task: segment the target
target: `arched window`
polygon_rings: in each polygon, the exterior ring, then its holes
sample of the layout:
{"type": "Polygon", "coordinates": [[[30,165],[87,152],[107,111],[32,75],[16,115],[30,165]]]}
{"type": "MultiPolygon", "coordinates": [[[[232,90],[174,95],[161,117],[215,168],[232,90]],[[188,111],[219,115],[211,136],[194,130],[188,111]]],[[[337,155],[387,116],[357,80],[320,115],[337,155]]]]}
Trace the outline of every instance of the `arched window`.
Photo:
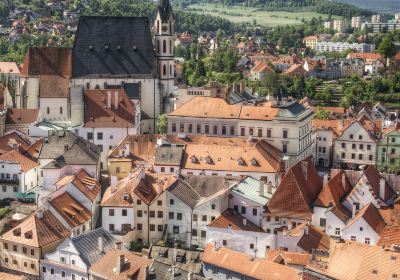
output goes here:
{"type": "Polygon", "coordinates": [[[167,68],[165,64],[163,66],[163,75],[165,76],[167,73],[167,68]]]}
{"type": "Polygon", "coordinates": [[[170,65],[170,76],[173,76],[172,67],[172,65],[170,65]]]}
{"type": "Polygon", "coordinates": [[[157,39],[157,53],[161,52],[160,51],[160,43],[157,39]]]}
{"type": "Polygon", "coordinates": [[[166,53],[166,47],[167,49],[166,41],[167,40],[163,40],[163,53],[166,53]]]}
{"type": "Polygon", "coordinates": [[[172,40],[169,41],[170,54],[172,54],[172,40]]]}
{"type": "Polygon", "coordinates": [[[157,33],[160,33],[160,25],[158,19],[157,22],[157,33]]]}

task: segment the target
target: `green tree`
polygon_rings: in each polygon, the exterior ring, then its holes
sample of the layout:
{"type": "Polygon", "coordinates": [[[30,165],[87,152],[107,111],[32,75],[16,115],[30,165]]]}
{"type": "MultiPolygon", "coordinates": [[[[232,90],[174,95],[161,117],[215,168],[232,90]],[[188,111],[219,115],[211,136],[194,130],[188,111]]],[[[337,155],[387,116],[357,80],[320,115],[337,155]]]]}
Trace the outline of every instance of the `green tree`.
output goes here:
{"type": "Polygon", "coordinates": [[[330,117],[329,112],[326,110],[319,107],[318,107],[316,112],[315,113],[313,117],[314,119],[323,120],[328,120],[330,117]]]}
{"type": "Polygon", "coordinates": [[[393,41],[392,35],[388,34],[382,39],[382,40],[378,48],[378,52],[383,55],[387,58],[393,57],[396,53],[396,47],[393,41]]]}
{"type": "Polygon", "coordinates": [[[162,134],[166,134],[167,132],[168,122],[167,115],[165,114],[163,114],[159,116],[157,122],[157,127],[158,133],[162,134]]]}

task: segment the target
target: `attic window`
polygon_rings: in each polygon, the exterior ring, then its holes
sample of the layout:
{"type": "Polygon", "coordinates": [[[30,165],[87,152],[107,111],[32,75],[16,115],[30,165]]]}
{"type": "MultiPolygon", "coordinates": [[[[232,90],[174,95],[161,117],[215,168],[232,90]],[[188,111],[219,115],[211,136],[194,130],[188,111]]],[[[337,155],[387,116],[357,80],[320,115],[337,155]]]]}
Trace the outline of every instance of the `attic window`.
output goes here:
{"type": "Polygon", "coordinates": [[[239,158],[237,162],[238,162],[238,165],[244,165],[244,162],[242,158],[239,158]]]}
{"type": "Polygon", "coordinates": [[[130,196],[126,193],[124,193],[123,196],[123,200],[127,201],[129,197],[130,196]]]}
{"type": "Polygon", "coordinates": [[[31,230],[27,232],[26,231],[24,235],[26,239],[32,239],[32,231],[31,230]]]}
{"type": "Polygon", "coordinates": [[[208,156],[205,158],[205,160],[207,164],[211,164],[211,158],[212,157],[208,156]]]}
{"type": "Polygon", "coordinates": [[[21,236],[21,228],[16,228],[18,229],[13,230],[13,235],[16,236],[21,236]]]}
{"type": "Polygon", "coordinates": [[[192,156],[190,159],[192,163],[196,163],[197,161],[197,160],[196,156],[192,156]]]}
{"type": "Polygon", "coordinates": [[[251,162],[252,167],[253,166],[256,166],[258,163],[256,159],[252,159],[251,162]]]}
{"type": "Polygon", "coordinates": [[[375,269],[373,270],[372,271],[373,274],[378,274],[378,270],[375,269]]]}

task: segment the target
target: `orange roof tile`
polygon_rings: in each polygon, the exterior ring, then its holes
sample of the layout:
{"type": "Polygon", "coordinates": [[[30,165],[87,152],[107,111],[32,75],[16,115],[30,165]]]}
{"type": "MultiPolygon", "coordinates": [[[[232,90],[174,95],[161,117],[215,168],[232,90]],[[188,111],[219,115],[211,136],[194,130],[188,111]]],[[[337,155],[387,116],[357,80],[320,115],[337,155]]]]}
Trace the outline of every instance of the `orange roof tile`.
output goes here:
{"type": "MultiPolygon", "coordinates": [[[[368,165],[364,170],[364,174],[366,177],[372,189],[376,196],[380,197],[380,180],[382,177],[377,169],[375,165],[368,165]]],[[[386,202],[387,201],[392,198],[395,194],[395,193],[385,179],[385,197],[381,197],[382,200],[386,202]]]]}
{"type": "Polygon", "coordinates": [[[115,89],[111,90],[85,90],[85,100],[84,127],[113,127],[130,128],[134,127],[135,115],[135,110],[132,103],[123,89],[115,89]],[[111,101],[109,108],[108,106],[108,102],[111,101]],[[110,95],[111,100],[108,100],[110,95]]]}
{"type": "Polygon", "coordinates": [[[356,214],[356,216],[342,229],[344,230],[350,227],[358,220],[362,218],[364,219],[377,234],[381,233],[385,225],[384,221],[379,212],[377,208],[371,203],[368,204],[356,214]]]}
{"type": "Polygon", "coordinates": [[[312,125],[314,129],[319,130],[324,130],[328,129],[332,130],[336,137],[340,135],[341,133],[341,120],[325,120],[313,119],[312,121],[312,125]]]}
{"type": "Polygon", "coordinates": [[[26,172],[38,166],[39,166],[39,164],[15,150],[12,150],[0,155],[0,162],[8,162],[20,164],[21,171],[26,172]]]}
{"type": "Polygon", "coordinates": [[[305,233],[303,228],[304,233],[296,245],[305,251],[309,253],[312,253],[313,249],[329,250],[330,246],[330,237],[322,231],[316,227],[310,224],[308,224],[304,227],[308,227],[308,234],[305,233]]]}
{"type": "Polygon", "coordinates": [[[55,75],[41,75],[39,78],[39,82],[40,86],[39,91],[39,96],[42,98],[65,98],[69,96],[69,80],[70,79],[55,75]]]}
{"type": "Polygon", "coordinates": [[[261,102],[263,103],[258,103],[255,105],[242,105],[242,106],[239,118],[243,120],[272,120],[277,116],[279,112],[279,108],[276,108],[272,107],[272,102],[261,102]]]}
{"type": "Polygon", "coordinates": [[[146,267],[149,267],[152,261],[146,258],[144,258],[133,253],[128,251],[110,250],[107,254],[98,260],[90,269],[91,274],[95,276],[103,279],[122,280],[130,279],[135,280],[140,280],[145,279],[146,267]],[[121,260],[121,265],[120,272],[117,274],[115,269],[117,266],[119,257],[121,260]]]}
{"type": "Polygon", "coordinates": [[[14,131],[7,134],[2,137],[0,137],[0,153],[4,153],[13,149],[13,147],[19,146],[18,147],[18,151],[23,152],[27,150],[30,144],[30,142],[19,134],[14,131]]]}
{"type": "Polygon", "coordinates": [[[312,212],[312,204],[317,198],[322,189],[322,181],[317,172],[311,159],[307,158],[293,166],[287,171],[272,197],[268,206],[268,211],[273,215],[284,217],[290,217],[311,220],[312,212]]]}
{"type": "Polygon", "coordinates": [[[2,235],[1,238],[3,241],[8,241],[23,244],[37,248],[53,243],[69,236],[70,232],[66,229],[50,211],[46,210],[38,210],[32,214],[20,224],[15,227],[2,235]],[[39,217],[41,213],[44,216],[39,217]],[[21,234],[15,234],[19,232],[21,234]]]}
{"type": "Polygon", "coordinates": [[[20,69],[18,64],[15,62],[0,62],[0,73],[7,74],[18,74],[20,73],[20,69]]]}
{"type": "Polygon", "coordinates": [[[311,254],[307,253],[292,252],[275,250],[268,250],[266,253],[266,259],[270,261],[281,263],[277,261],[280,256],[283,261],[283,264],[288,265],[298,265],[305,266],[309,264],[311,260],[311,254]]]}
{"type": "Polygon", "coordinates": [[[381,209],[379,211],[381,215],[384,220],[386,225],[393,226],[400,226],[400,205],[397,203],[396,203],[389,207],[381,207],[381,209]]]}
{"type": "Polygon", "coordinates": [[[224,212],[218,217],[210,223],[209,222],[208,227],[225,228],[229,228],[229,227],[233,230],[249,231],[258,232],[264,232],[262,229],[250,221],[246,219],[238,213],[237,213],[232,210],[227,210],[224,212]]]}
{"type": "Polygon", "coordinates": [[[251,257],[243,253],[234,251],[224,247],[216,249],[212,244],[208,244],[205,249],[202,259],[202,262],[238,273],[254,279],[265,280],[280,279],[291,280],[298,279],[297,271],[286,266],[262,259],[251,259],[251,257]]]}
{"type": "Polygon", "coordinates": [[[352,53],[348,54],[348,58],[352,59],[356,59],[357,58],[365,60],[370,59],[384,59],[384,56],[382,54],[376,53],[371,53],[359,52],[355,52],[357,53],[352,53]]]}
{"type": "Polygon", "coordinates": [[[39,113],[39,109],[24,109],[10,108],[7,110],[6,123],[7,124],[30,124],[35,123],[38,121],[39,113]]]}
{"type": "Polygon", "coordinates": [[[260,72],[258,73],[265,72],[273,72],[273,71],[270,67],[266,62],[262,60],[263,61],[259,61],[251,70],[253,72],[260,72]]]}
{"type": "Polygon", "coordinates": [[[63,177],[58,181],[55,184],[56,188],[59,189],[66,186],[70,183],[71,183],[86,196],[92,201],[94,201],[98,195],[101,190],[101,186],[99,182],[95,179],[89,176],[89,175],[84,169],[80,169],[76,174],[72,175],[67,175],[63,177]]]}
{"type": "Polygon", "coordinates": [[[400,244],[400,226],[389,226],[385,227],[381,233],[381,235],[379,241],[377,245],[380,246],[391,246],[394,244],[400,244]]]}
{"type": "Polygon", "coordinates": [[[25,154],[34,159],[38,159],[41,149],[43,145],[43,139],[40,139],[38,140],[32,144],[25,150],[25,154]]]}
{"type": "Polygon", "coordinates": [[[87,209],[67,192],[65,192],[54,198],[50,201],[50,203],[56,211],[72,226],[70,227],[75,227],[85,223],[92,217],[92,213],[87,209]]]}

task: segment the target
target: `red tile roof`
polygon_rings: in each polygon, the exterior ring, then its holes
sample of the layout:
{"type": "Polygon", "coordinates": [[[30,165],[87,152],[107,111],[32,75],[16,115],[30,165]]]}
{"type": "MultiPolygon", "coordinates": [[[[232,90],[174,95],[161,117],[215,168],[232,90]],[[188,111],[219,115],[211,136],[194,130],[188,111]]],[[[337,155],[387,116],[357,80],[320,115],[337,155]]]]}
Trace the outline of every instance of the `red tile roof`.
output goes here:
{"type": "Polygon", "coordinates": [[[348,58],[353,59],[357,58],[365,60],[370,59],[384,59],[384,56],[378,53],[372,53],[358,52],[356,53],[352,53],[348,54],[348,58]]]}
{"type": "Polygon", "coordinates": [[[241,274],[253,279],[264,280],[275,280],[279,279],[292,280],[299,279],[297,271],[286,266],[262,259],[253,259],[249,256],[240,252],[234,251],[224,247],[216,248],[210,243],[206,247],[202,257],[202,262],[221,268],[241,274]]]}
{"type": "Polygon", "coordinates": [[[287,171],[272,197],[269,203],[268,208],[269,213],[282,217],[289,217],[301,219],[311,220],[312,212],[312,204],[317,198],[322,189],[322,181],[317,172],[311,159],[307,158],[293,166],[287,171]]]}
{"type": "Polygon", "coordinates": [[[39,164],[15,150],[10,150],[4,154],[0,155],[0,162],[7,162],[20,164],[21,171],[26,172],[38,166],[39,166],[39,164]]]}
{"type": "MultiPolygon", "coordinates": [[[[380,197],[380,181],[382,177],[381,176],[375,165],[369,165],[364,169],[364,173],[369,183],[373,190],[373,191],[377,197],[380,197]]],[[[395,194],[393,190],[387,182],[385,179],[385,196],[380,198],[385,202],[392,198],[395,194]]]]}
{"type": "Polygon", "coordinates": [[[18,146],[18,150],[19,152],[23,152],[27,150],[29,148],[30,142],[24,138],[19,134],[14,131],[7,134],[2,137],[0,137],[0,154],[4,153],[8,151],[13,150],[13,147],[18,146]]]}
{"type": "Polygon", "coordinates": [[[380,234],[385,226],[385,225],[384,221],[377,208],[371,203],[368,204],[356,214],[356,216],[342,229],[344,230],[350,227],[357,221],[362,218],[364,219],[377,234],[380,234]]]}
{"type": "Polygon", "coordinates": [[[275,250],[268,250],[266,253],[266,258],[267,260],[286,265],[298,265],[305,266],[309,264],[311,260],[311,254],[307,253],[292,252],[275,250]]]}
{"type": "Polygon", "coordinates": [[[6,123],[7,124],[30,124],[34,123],[38,121],[39,113],[39,109],[24,109],[10,108],[7,110],[6,123]]]}
{"type": "Polygon", "coordinates": [[[309,253],[313,253],[313,249],[319,249],[327,251],[330,247],[330,237],[322,231],[320,230],[316,227],[310,224],[308,225],[304,226],[308,228],[308,233],[306,233],[307,229],[306,229],[304,233],[296,245],[305,251],[309,253]]]}
{"type": "Polygon", "coordinates": [[[69,223],[71,227],[75,227],[85,223],[92,217],[92,213],[87,209],[67,192],[65,192],[54,198],[49,202],[53,207],[65,220],[65,221],[69,223]]]}
{"type": "Polygon", "coordinates": [[[381,233],[381,235],[379,241],[377,245],[380,246],[391,246],[394,244],[400,244],[400,226],[388,226],[390,227],[385,227],[381,233]]]}
{"type": "Polygon", "coordinates": [[[20,73],[20,69],[18,64],[15,62],[0,62],[0,73],[5,74],[18,74],[20,73]]]}
{"type": "Polygon", "coordinates": [[[225,228],[229,228],[229,227],[233,230],[247,231],[260,232],[264,232],[262,229],[250,221],[246,219],[238,213],[237,213],[232,210],[227,210],[224,212],[218,217],[215,220],[208,224],[208,227],[225,228]]]}
{"type": "Polygon", "coordinates": [[[135,109],[132,103],[123,89],[114,89],[112,90],[86,90],[85,93],[84,127],[113,127],[130,128],[134,127],[135,115],[135,109]],[[108,104],[111,100],[110,107],[108,104]]]}

